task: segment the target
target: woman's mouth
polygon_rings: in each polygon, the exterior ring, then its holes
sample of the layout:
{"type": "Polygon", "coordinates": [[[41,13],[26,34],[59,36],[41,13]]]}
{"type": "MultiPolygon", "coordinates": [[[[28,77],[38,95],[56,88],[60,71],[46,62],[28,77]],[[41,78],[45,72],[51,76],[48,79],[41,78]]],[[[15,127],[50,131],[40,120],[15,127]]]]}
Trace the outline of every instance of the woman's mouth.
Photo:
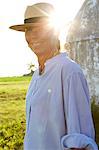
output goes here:
{"type": "Polygon", "coordinates": [[[41,44],[39,43],[35,42],[37,43],[29,43],[28,45],[33,47],[38,46],[41,44]]]}

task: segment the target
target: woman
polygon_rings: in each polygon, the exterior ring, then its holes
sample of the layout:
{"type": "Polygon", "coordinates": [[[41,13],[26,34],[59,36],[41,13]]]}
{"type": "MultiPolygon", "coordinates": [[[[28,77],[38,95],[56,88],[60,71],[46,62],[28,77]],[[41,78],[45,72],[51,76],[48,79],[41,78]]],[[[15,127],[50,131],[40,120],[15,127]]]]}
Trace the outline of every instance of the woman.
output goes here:
{"type": "Polygon", "coordinates": [[[78,150],[98,150],[97,146],[94,140],[95,136],[93,123],[90,106],[90,102],[88,88],[86,80],[81,69],[79,65],[70,59],[65,52],[63,53],[60,52],[59,45],[58,34],[53,27],[50,26],[50,13],[55,10],[52,5],[47,3],[37,3],[33,5],[28,7],[27,8],[25,14],[25,19],[23,25],[18,25],[12,26],[9,28],[19,31],[25,32],[26,40],[29,46],[36,55],[38,59],[39,67],[34,73],[27,92],[26,99],[26,132],[24,140],[24,150],[67,150],[71,149],[78,150]]]}

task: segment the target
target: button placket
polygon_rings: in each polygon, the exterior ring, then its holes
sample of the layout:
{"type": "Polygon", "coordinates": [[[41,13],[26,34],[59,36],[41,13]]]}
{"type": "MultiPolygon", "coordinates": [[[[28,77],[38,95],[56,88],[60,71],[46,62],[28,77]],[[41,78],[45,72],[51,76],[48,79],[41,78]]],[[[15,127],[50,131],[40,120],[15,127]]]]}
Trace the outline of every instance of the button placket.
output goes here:
{"type": "Polygon", "coordinates": [[[33,86],[31,88],[31,92],[29,93],[31,93],[29,105],[28,110],[28,118],[27,131],[29,128],[30,117],[31,111],[31,105],[32,97],[35,93],[37,89],[37,84],[38,78],[33,81],[33,86]]]}
{"type": "Polygon", "coordinates": [[[32,94],[33,96],[35,92],[36,84],[37,80],[35,79],[32,92],[32,94]],[[34,89],[34,87],[35,87],[35,88],[34,89]]]}
{"type": "Polygon", "coordinates": [[[34,82],[32,93],[32,95],[34,95],[38,88],[37,83],[39,81],[40,77],[37,77],[34,82]]]}

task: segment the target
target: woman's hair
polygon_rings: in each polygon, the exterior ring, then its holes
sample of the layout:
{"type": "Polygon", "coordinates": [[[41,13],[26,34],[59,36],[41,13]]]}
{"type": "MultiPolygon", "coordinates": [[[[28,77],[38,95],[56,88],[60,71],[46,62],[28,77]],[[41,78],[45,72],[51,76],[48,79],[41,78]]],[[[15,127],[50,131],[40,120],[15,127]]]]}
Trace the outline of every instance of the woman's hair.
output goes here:
{"type": "Polygon", "coordinates": [[[65,49],[69,51],[71,50],[71,43],[70,42],[66,42],[65,45],[65,49]]]}
{"type": "Polygon", "coordinates": [[[60,41],[61,40],[57,39],[57,44],[56,42],[58,50],[60,50],[60,41]]]}
{"type": "Polygon", "coordinates": [[[56,46],[58,50],[60,50],[60,46],[59,33],[60,32],[56,31],[58,32],[54,31],[54,29],[52,30],[51,39],[51,43],[56,46]]]}

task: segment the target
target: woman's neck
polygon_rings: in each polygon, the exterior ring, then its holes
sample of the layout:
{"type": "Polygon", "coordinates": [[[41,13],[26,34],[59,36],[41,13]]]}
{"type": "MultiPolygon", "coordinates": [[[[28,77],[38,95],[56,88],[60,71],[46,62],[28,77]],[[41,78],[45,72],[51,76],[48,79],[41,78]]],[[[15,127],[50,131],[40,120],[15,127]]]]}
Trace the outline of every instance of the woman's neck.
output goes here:
{"type": "Polygon", "coordinates": [[[55,56],[61,52],[57,49],[58,50],[51,50],[50,52],[39,57],[38,56],[39,69],[39,74],[40,74],[44,71],[45,65],[44,65],[47,60],[55,56]]]}
{"type": "Polygon", "coordinates": [[[58,49],[56,50],[50,50],[52,51],[48,52],[47,53],[42,55],[38,57],[38,60],[39,66],[44,66],[45,62],[49,59],[60,53],[58,49]]]}

